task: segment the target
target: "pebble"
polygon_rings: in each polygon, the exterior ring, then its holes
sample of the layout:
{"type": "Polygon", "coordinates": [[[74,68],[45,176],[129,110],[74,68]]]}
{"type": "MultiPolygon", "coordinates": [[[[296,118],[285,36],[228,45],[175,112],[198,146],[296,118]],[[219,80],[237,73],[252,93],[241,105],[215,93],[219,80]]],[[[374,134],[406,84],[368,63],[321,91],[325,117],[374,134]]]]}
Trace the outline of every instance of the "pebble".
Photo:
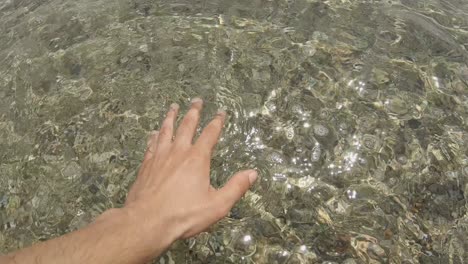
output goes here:
{"type": "Polygon", "coordinates": [[[314,125],[313,130],[314,128],[314,134],[321,137],[327,136],[329,133],[329,129],[323,125],[319,124],[318,125],[314,125]]]}
{"type": "Polygon", "coordinates": [[[322,119],[326,120],[330,119],[332,113],[330,109],[326,108],[324,108],[320,110],[319,117],[322,119]]]}
{"type": "Polygon", "coordinates": [[[343,264],[357,264],[356,260],[352,259],[353,258],[350,258],[346,259],[346,260],[341,263],[343,264]]]}
{"type": "Polygon", "coordinates": [[[394,98],[387,99],[385,102],[386,109],[391,113],[397,115],[403,115],[407,113],[408,113],[409,109],[408,103],[398,97],[394,97],[394,98]]]}
{"type": "Polygon", "coordinates": [[[122,57],[120,60],[120,63],[123,64],[127,62],[128,62],[129,58],[125,56],[126,57],[122,57]]]}
{"type": "Polygon", "coordinates": [[[397,160],[400,164],[404,165],[406,164],[408,160],[406,156],[404,155],[399,155],[397,156],[397,160]]]}
{"type": "Polygon", "coordinates": [[[148,46],[147,44],[144,44],[140,46],[139,49],[141,52],[147,53],[149,51],[148,46]]]}
{"type": "Polygon", "coordinates": [[[368,251],[369,251],[376,255],[376,256],[381,257],[385,256],[385,250],[377,244],[373,243],[369,246],[368,251]]]}
{"type": "Polygon", "coordinates": [[[316,162],[319,161],[322,153],[322,150],[320,145],[316,145],[312,150],[311,159],[312,162],[316,162]]]}
{"type": "Polygon", "coordinates": [[[292,140],[293,139],[295,134],[294,129],[293,127],[288,127],[287,129],[286,127],[285,134],[285,135],[288,140],[292,140]]]}
{"type": "Polygon", "coordinates": [[[367,134],[365,135],[364,135],[362,140],[363,144],[364,147],[370,150],[377,150],[378,146],[378,140],[376,136],[368,134],[367,134]]]}
{"type": "Polygon", "coordinates": [[[283,164],[285,161],[285,157],[280,152],[274,151],[275,152],[271,152],[267,157],[267,160],[272,163],[279,164],[283,164]]]}
{"type": "Polygon", "coordinates": [[[75,162],[71,162],[62,170],[62,174],[66,179],[71,180],[81,177],[82,173],[82,170],[80,166],[75,162]]]}

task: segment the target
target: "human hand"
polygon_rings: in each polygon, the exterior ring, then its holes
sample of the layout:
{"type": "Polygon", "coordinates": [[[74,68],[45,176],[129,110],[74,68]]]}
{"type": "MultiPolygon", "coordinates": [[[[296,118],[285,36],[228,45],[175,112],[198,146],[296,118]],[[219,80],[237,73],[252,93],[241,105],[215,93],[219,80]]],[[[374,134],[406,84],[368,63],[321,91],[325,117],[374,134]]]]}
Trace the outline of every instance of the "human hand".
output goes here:
{"type": "MultiPolygon", "coordinates": [[[[225,186],[218,190],[210,185],[210,159],[223,127],[226,115],[225,111],[219,111],[212,121],[206,126],[194,144],[193,141],[199,121],[203,102],[200,98],[195,98],[192,102],[191,107],[178,128],[174,138],[175,122],[179,108],[178,104],[172,104],[159,132],[154,132],[150,138],[145,156],[136,180],[129,193],[124,207],[143,230],[142,234],[150,236],[162,235],[168,240],[169,246],[174,240],[191,237],[203,231],[227,215],[232,207],[246,192],[255,181],[258,173],[254,170],[240,171],[233,176],[225,186]]],[[[161,241],[162,237],[155,237],[161,241]]]]}

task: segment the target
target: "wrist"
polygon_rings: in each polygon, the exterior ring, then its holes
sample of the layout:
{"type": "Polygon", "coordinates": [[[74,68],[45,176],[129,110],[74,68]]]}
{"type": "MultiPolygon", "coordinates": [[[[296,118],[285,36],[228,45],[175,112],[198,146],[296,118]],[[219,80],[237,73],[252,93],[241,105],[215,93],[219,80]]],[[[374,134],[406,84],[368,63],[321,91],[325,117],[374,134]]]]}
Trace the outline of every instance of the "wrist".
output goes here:
{"type": "Polygon", "coordinates": [[[140,252],[145,259],[151,259],[156,257],[163,253],[176,240],[173,236],[172,237],[166,221],[159,221],[152,219],[150,220],[140,215],[132,207],[124,207],[126,208],[110,209],[106,211],[96,219],[96,225],[100,222],[110,225],[114,228],[122,231],[125,235],[125,241],[122,241],[127,248],[140,252]]]}

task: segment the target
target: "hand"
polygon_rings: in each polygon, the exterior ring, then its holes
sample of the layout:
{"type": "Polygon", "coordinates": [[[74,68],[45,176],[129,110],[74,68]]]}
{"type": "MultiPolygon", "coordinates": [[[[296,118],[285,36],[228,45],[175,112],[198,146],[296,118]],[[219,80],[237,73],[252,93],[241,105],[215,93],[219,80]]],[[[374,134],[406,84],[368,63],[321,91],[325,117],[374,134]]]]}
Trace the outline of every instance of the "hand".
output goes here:
{"type": "MultiPolygon", "coordinates": [[[[148,147],[136,180],[128,195],[124,209],[128,211],[141,227],[144,234],[150,236],[161,233],[162,228],[169,244],[178,239],[191,237],[203,231],[227,215],[232,207],[246,192],[255,181],[258,173],[254,170],[247,170],[236,173],[224,187],[218,190],[210,185],[210,159],[223,127],[226,115],[225,111],[220,111],[203,131],[197,141],[193,143],[203,103],[201,99],[195,98],[192,102],[191,107],[178,128],[174,138],[174,127],[179,108],[178,104],[172,104],[159,132],[153,132],[148,143],[148,147]]],[[[154,238],[160,240],[161,236],[154,238]]]]}

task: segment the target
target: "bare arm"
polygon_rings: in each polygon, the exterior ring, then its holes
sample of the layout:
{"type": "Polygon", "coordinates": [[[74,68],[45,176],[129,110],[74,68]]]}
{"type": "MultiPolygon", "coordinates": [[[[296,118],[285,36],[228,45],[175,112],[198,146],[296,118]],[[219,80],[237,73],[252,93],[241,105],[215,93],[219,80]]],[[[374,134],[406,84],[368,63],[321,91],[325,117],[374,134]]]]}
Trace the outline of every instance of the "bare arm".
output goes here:
{"type": "Polygon", "coordinates": [[[110,209],[85,228],[46,242],[42,242],[0,258],[0,263],[12,264],[17,263],[33,263],[42,264],[67,263],[71,264],[144,263],[160,255],[176,240],[191,237],[205,230],[225,216],[231,208],[246,192],[257,177],[257,173],[252,170],[242,171],[233,176],[225,186],[218,190],[212,187],[209,180],[211,154],[221,132],[226,114],[221,110],[204,130],[196,142],[192,143],[200,117],[200,112],[203,104],[201,99],[194,99],[189,111],[174,134],[174,125],[179,107],[173,104],[159,132],[153,132],[148,144],[148,148],[136,180],[129,193],[124,207],[120,209],[110,209]]]}
{"type": "Polygon", "coordinates": [[[148,244],[148,236],[142,236],[141,232],[133,222],[135,221],[122,209],[114,209],[104,213],[93,223],[82,229],[48,241],[39,243],[31,247],[19,251],[5,257],[0,263],[16,264],[25,263],[43,264],[48,263],[52,264],[67,263],[143,263],[160,254],[168,247],[174,238],[162,233],[158,234],[154,233],[155,243],[149,248],[141,247],[148,244]]]}

